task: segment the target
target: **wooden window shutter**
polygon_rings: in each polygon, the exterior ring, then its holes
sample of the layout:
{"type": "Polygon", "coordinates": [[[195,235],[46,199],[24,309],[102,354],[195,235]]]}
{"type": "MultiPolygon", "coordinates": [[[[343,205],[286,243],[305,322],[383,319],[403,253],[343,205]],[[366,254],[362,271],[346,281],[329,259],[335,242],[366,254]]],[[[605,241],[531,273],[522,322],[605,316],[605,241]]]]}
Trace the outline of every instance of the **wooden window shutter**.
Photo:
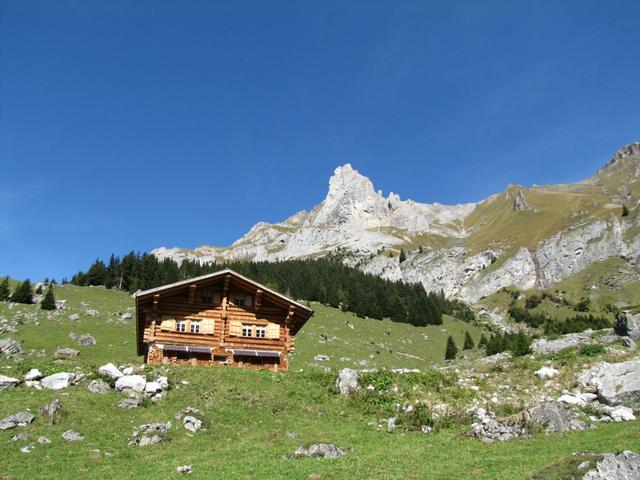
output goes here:
{"type": "Polygon", "coordinates": [[[229,327],[229,335],[234,336],[241,336],[242,334],[242,323],[239,321],[231,321],[229,327]]]}
{"type": "Polygon", "coordinates": [[[215,319],[206,318],[201,321],[200,329],[200,333],[207,334],[214,334],[215,323],[215,319]]]}
{"type": "Polygon", "coordinates": [[[266,334],[267,338],[275,339],[279,339],[280,335],[280,325],[276,323],[272,323],[270,322],[267,326],[266,330],[266,334]]]}
{"type": "Polygon", "coordinates": [[[164,330],[175,331],[176,327],[176,320],[174,319],[169,319],[161,321],[161,327],[160,325],[161,330],[164,330]]]}

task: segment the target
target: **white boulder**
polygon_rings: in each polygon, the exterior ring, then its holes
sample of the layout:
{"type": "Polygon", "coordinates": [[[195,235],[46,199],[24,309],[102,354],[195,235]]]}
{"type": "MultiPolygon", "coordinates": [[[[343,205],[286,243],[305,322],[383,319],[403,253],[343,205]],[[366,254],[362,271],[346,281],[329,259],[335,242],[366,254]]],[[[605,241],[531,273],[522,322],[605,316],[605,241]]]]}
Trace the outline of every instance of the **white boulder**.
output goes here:
{"type": "Polygon", "coordinates": [[[10,377],[4,375],[0,375],[0,390],[6,390],[14,387],[20,383],[20,380],[16,378],[10,377]]]}
{"type": "Polygon", "coordinates": [[[347,395],[355,391],[359,388],[359,379],[361,378],[361,374],[359,371],[348,368],[345,368],[340,371],[336,382],[336,386],[342,395],[347,395]]]}
{"type": "Polygon", "coordinates": [[[113,363],[109,363],[98,368],[98,374],[104,375],[114,380],[117,380],[125,375],[121,372],[113,363]]]}
{"type": "Polygon", "coordinates": [[[126,375],[121,377],[116,381],[115,385],[115,389],[119,391],[127,390],[131,390],[137,392],[143,392],[147,383],[145,378],[139,375],[126,375]]]}
{"type": "Polygon", "coordinates": [[[543,367],[541,368],[535,372],[535,375],[542,379],[550,379],[555,377],[560,373],[557,369],[549,367],[543,367]]]}
{"type": "Polygon", "coordinates": [[[41,381],[41,386],[47,389],[57,390],[66,388],[70,386],[75,377],[73,373],[64,372],[60,372],[43,378],[41,381]]]}
{"type": "Polygon", "coordinates": [[[37,369],[35,367],[34,369],[30,369],[25,375],[24,379],[26,380],[24,381],[31,381],[38,380],[42,379],[44,375],[37,369]]]}

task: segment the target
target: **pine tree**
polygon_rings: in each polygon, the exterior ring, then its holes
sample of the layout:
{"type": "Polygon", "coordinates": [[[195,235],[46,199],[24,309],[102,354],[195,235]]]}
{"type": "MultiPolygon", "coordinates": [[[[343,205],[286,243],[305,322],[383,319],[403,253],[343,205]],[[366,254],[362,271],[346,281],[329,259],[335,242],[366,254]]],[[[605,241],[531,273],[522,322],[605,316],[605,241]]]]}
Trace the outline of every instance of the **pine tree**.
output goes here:
{"type": "Polygon", "coordinates": [[[40,305],[42,310],[55,310],[56,306],[54,294],[52,285],[49,286],[42,300],[40,305]]]}
{"type": "Polygon", "coordinates": [[[4,301],[9,300],[10,296],[10,291],[8,277],[5,277],[0,283],[0,301],[4,301]]]}
{"type": "Polygon", "coordinates": [[[13,293],[11,297],[11,301],[16,303],[31,304],[33,303],[33,293],[32,286],[29,280],[27,279],[18,285],[13,293]]]}
{"type": "Polygon", "coordinates": [[[446,351],[445,356],[445,360],[448,360],[455,359],[458,352],[457,346],[456,346],[452,336],[449,336],[447,340],[446,351]]]}
{"type": "Polygon", "coordinates": [[[487,348],[488,341],[484,333],[483,334],[482,332],[481,337],[478,343],[478,348],[487,348]]]}
{"type": "Polygon", "coordinates": [[[401,249],[399,257],[399,263],[403,263],[406,259],[406,254],[404,250],[405,249],[401,249]]]}
{"type": "Polygon", "coordinates": [[[468,331],[467,332],[466,330],[465,335],[463,350],[469,350],[475,348],[475,344],[474,344],[473,340],[468,331]]]}

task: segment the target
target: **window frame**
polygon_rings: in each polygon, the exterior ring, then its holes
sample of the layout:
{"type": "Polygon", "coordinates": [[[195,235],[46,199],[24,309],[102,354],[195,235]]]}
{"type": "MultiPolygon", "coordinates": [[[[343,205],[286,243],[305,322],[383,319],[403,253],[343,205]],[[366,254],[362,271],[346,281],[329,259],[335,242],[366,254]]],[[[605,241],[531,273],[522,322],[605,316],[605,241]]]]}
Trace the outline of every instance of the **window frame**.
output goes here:
{"type": "Polygon", "coordinates": [[[254,327],[253,325],[243,324],[242,327],[242,337],[252,338],[254,337],[253,333],[254,327]],[[249,332],[248,333],[248,334],[245,333],[249,332]]]}
{"type": "Polygon", "coordinates": [[[260,325],[256,325],[255,328],[255,337],[258,338],[266,338],[266,334],[267,334],[266,330],[266,326],[260,325]]]}
{"type": "Polygon", "coordinates": [[[189,333],[196,334],[200,334],[201,332],[201,321],[199,320],[191,320],[190,322],[190,326],[189,333]],[[197,329],[197,331],[194,330],[197,329]]]}
{"type": "Polygon", "coordinates": [[[175,326],[176,332],[185,333],[186,333],[187,321],[185,320],[176,320],[176,328],[175,326]]]}

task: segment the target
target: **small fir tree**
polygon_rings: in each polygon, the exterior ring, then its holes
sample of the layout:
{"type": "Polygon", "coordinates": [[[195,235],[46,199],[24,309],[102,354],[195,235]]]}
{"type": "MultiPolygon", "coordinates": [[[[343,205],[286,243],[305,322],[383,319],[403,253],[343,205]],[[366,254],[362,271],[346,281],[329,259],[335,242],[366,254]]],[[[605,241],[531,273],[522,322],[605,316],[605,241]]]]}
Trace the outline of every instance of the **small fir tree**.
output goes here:
{"type": "Polygon", "coordinates": [[[399,263],[403,263],[406,259],[406,254],[404,250],[405,249],[401,249],[399,257],[399,263]]]}
{"type": "Polygon", "coordinates": [[[483,334],[482,332],[481,337],[478,343],[478,347],[481,348],[487,348],[488,341],[484,333],[483,334]]]}
{"type": "Polygon", "coordinates": [[[43,293],[43,285],[39,283],[35,291],[36,294],[39,295],[43,293]]]}
{"type": "Polygon", "coordinates": [[[47,290],[41,303],[41,310],[55,310],[56,306],[54,294],[52,285],[49,285],[47,290]]]}
{"type": "Polygon", "coordinates": [[[445,356],[445,360],[448,360],[455,359],[458,352],[458,349],[452,337],[453,336],[449,336],[447,340],[446,351],[445,356]]]}
{"type": "Polygon", "coordinates": [[[475,347],[473,340],[468,331],[467,332],[466,330],[465,335],[463,350],[467,350],[474,349],[475,347]]]}
{"type": "Polygon", "coordinates": [[[9,300],[11,293],[10,291],[8,277],[5,277],[0,283],[0,301],[4,301],[9,300]]]}
{"type": "Polygon", "coordinates": [[[629,215],[629,210],[627,206],[625,205],[623,205],[622,208],[622,217],[625,217],[629,215]]]}
{"type": "Polygon", "coordinates": [[[13,293],[11,297],[11,301],[16,303],[31,304],[33,303],[33,291],[31,283],[27,278],[26,280],[18,285],[13,293]]]}

